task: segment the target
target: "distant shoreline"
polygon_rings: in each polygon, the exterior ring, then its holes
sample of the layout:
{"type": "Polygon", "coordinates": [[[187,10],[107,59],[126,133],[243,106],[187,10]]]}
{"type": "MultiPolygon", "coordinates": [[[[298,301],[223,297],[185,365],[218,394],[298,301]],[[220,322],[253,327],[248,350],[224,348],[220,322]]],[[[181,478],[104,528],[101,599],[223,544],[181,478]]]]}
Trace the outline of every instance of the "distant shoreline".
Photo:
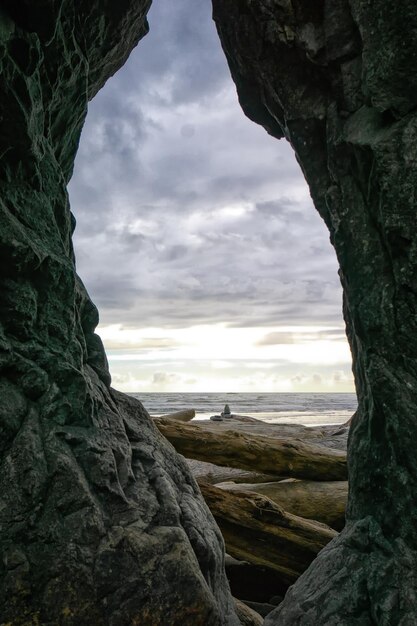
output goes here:
{"type": "Polygon", "coordinates": [[[196,420],[200,421],[221,413],[226,403],[230,405],[232,413],[251,416],[265,423],[274,424],[288,424],[301,425],[310,427],[342,424],[348,421],[357,408],[356,394],[348,392],[325,393],[271,392],[220,393],[210,392],[201,393],[189,392],[131,392],[130,395],[140,400],[151,415],[163,415],[193,408],[196,412],[196,420]]]}

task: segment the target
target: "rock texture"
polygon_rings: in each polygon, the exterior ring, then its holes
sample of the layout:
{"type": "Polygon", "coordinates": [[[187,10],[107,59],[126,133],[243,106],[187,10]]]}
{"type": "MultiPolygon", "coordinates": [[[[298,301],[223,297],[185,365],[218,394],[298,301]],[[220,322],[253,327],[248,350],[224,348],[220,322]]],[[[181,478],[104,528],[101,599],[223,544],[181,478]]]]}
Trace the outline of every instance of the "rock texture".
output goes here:
{"type": "Polygon", "coordinates": [[[94,330],[99,317],[75,271],[71,237],[74,226],[66,190],[89,99],[124,62],[132,48],[147,31],[146,15],[150,0],[93,0],[85,3],[80,0],[2,0],[0,11],[0,294],[0,623],[9,626],[79,626],[238,625],[224,570],[223,540],[184,461],[162,437],[140,403],[110,390],[110,378],[102,345],[94,330]]]}
{"type": "Polygon", "coordinates": [[[416,229],[417,139],[417,10],[414,0],[392,3],[382,0],[213,0],[215,20],[244,112],[278,139],[284,137],[292,144],[311,191],[315,205],[326,224],[340,264],[340,276],[344,292],[344,314],[352,353],[359,408],[352,422],[349,446],[349,468],[350,490],[346,529],[324,551],[288,593],[282,605],[266,618],[266,625],[404,625],[417,623],[416,577],[417,565],[415,514],[417,503],[417,459],[414,448],[417,435],[417,241],[416,229]]]}

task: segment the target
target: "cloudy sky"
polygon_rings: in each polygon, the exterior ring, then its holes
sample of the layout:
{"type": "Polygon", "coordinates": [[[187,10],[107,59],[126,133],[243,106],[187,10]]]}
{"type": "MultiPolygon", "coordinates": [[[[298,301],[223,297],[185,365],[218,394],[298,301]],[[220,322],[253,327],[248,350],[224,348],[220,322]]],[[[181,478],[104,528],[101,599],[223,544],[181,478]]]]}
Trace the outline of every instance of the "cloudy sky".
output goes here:
{"type": "Polygon", "coordinates": [[[100,311],[100,333],[107,349],[114,387],[128,391],[352,391],[350,353],[344,335],[337,264],[323,223],[314,209],[306,185],[288,143],[271,138],[243,115],[211,17],[210,0],[155,0],[149,16],[150,32],[133,52],[128,62],[91,103],[70,188],[71,205],[77,220],[75,240],[78,271],[100,311]]]}

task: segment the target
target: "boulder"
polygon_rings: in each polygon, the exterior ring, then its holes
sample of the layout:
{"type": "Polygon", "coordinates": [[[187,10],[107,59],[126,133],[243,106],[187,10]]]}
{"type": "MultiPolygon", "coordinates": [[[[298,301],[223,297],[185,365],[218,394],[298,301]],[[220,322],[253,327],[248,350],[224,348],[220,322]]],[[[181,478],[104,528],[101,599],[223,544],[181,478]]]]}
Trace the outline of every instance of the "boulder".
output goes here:
{"type": "Polygon", "coordinates": [[[73,2],[68,0],[3,0],[0,11],[0,185],[0,555],[0,623],[23,625],[104,626],[142,625],[237,626],[238,622],[224,570],[223,540],[187,466],[161,435],[140,402],[112,390],[105,353],[97,333],[98,314],[76,272],[71,236],[76,223],[70,211],[67,190],[88,102],[119,67],[148,29],[146,14],[151,2],[143,0],[73,2]]]}
{"type": "Polygon", "coordinates": [[[391,625],[417,623],[417,603],[415,597],[417,562],[417,540],[415,530],[415,511],[417,507],[417,459],[414,448],[417,437],[417,341],[416,322],[417,298],[417,239],[415,190],[417,186],[417,74],[414,67],[417,56],[417,4],[412,0],[392,4],[384,0],[323,0],[317,1],[213,0],[214,18],[244,112],[275,137],[289,140],[307,181],[314,204],[325,223],[337,255],[343,289],[343,311],[353,358],[353,367],[359,407],[351,422],[348,453],[349,489],[346,526],[338,538],[323,550],[307,571],[290,590],[280,607],[266,618],[265,625],[328,625],[349,626],[353,623],[391,625]]]}

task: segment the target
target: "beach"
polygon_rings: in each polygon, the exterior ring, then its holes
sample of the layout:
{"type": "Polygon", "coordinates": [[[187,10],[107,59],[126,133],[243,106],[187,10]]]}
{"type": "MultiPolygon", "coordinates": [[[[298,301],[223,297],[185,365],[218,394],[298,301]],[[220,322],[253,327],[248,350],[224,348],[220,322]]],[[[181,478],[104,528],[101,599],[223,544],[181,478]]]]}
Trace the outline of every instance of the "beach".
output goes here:
{"type": "MultiPolygon", "coordinates": [[[[153,418],[157,427],[183,457],[198,483],[202,494],[223,535],[226,548],[226,571],[234,596],[263,616],[268,615],[281,601],[287,589],[305,570],[318,553],[343,529],[348,488],[346,460],[346,450],[349,427],[347,423],[356,406],[350,397],[314,398],[314,412],[306,405],[311,396],[268,394],[269,408],[275,403],[282,411],[262,411],[267,402],[258,394],[254,397],[234,397],[234,406],[252,408],[252,415],[212,411],[218,416],[214,421],[200,412],[197,419],[190,410],[190,395],[182,398],[179,394],[171,398],[153,399],[152,407],[162,413],[161,409],[176,408],[177,412],[153,418]],[[331,423],[319,423],[330,419],[331,423]]],[[[205,394],[206,407],[210,399],[212,409],[219,404],[219,396],[205,394]]],[[[200,406],[201,399],[192,394],[195,406],[200,406]]],[[[231,405],[231,394],[225,397],[231,405]]]]}
{"type": "Polygon", "coordinates": [[[129,394],[140,400],[151,415],[157,415],[166,414],[188,409],[195,409],[196,415],[195,420],[203,420],[221,412],[227,402],[233,414],[252,416],[264,422],[279,424],[295,424],[307,426],[342,424],[348,421],[357,408],[356,394],[352,393],[222,393],[155,393],[143,392],[129,394]]]}

